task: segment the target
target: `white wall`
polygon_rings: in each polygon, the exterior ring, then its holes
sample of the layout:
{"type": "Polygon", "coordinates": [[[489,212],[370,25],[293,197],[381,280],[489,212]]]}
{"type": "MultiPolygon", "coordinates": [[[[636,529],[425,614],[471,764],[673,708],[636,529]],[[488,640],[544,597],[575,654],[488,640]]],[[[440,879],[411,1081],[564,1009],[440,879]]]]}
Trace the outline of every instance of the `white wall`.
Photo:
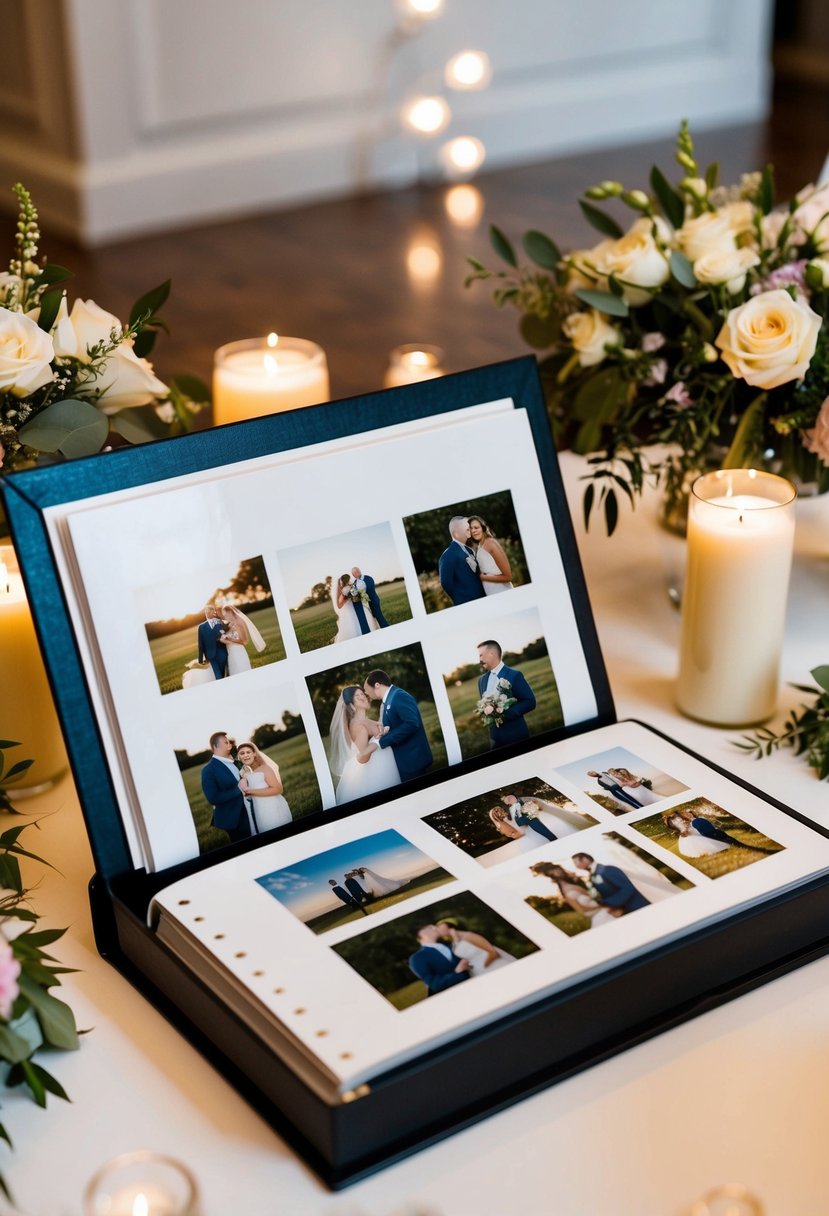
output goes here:
{"type": "Polygon", "coordinates": [[[425,144],[399,132],[398,108],[409,92],[441,89],[443,64],[454,53],[469,46],[487,51],[493,64],[493,82],[486,92],[451,95],[454,117],[448,134],[475,134],[485,142],[490,167],[672,133],[683,116],[696,127],[755,120],[768,110],[771,0],[699,0],[693,5],[644,0],[445,0],[444,15],[388,55],[397,19],[392,0],[0,0],[7,43],[23,49],[0,79],[0,184],[22,178],[34,192],[45,221],[88,243],[357,190],[364,185],[401,184],[436,169],[437,143],[425,144]]]}

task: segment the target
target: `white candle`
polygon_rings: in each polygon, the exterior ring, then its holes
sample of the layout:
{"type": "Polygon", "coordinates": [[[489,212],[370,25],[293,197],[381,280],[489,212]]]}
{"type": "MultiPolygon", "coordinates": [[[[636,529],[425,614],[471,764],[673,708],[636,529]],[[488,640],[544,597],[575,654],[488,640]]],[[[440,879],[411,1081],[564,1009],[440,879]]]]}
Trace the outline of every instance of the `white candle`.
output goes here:
{"type": "Polygon", "coordinates": [[[329,381],[325,354],[319,346],[310,341],[271,334],[267,338],[240,340],[221,347],[215,352],[213,382],[213,418],[216,425],[295,409],[329,400],[329,381]]]}
{"type": "Polygon", "coordinates": [[[407,344],[393,349],[390,354],[389,366],[384,379],[384,387],[390,388],[444,376],[443,361],[443,351],[438,347],[413,344],[407,344]]]}
{"type": "Polygon", "coordinates": [[[61,734],[15,554],[11,545],[0,548],[0,738],[21,744],[6,756],[7,766],[28,758],[36,762],[9,788],[13,790],[28,790],[53,783],[68,767],[61,734]]]}
{"type": "Polygon", "coordinates": [[[164,1155],[144,1150],[118,1156],[100,1169],[88,1184],[84,1194],[84,1216],[199,1216],[200,1204],[197,1184],[189,1171],[182,1163],[164,1155]]]}
{"type": "Polygon", "coordinates": [[[770,717],[775,707],[794,534],[794,487],[782,478],[752,470],[722,470],[700,477],[692,487],[688,524],[687,571],[682,603],[682,623],[677,701],[681,710],[693,718],[719,725],[738,726],[753,724],[770,717]]]}

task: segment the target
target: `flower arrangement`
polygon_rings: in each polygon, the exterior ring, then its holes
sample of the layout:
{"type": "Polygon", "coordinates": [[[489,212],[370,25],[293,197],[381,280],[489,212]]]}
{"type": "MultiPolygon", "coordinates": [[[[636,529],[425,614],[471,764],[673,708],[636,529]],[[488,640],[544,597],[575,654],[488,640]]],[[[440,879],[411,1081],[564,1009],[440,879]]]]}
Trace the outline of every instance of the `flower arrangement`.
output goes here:
{"type": "Polygon", "coordinates": [[[477,702],[475,711],[484,725],[488,726],[502,727],[507,710],[517,702],[517,698],[511,695],[512,687],[509,681],[504,678],[498,678],[495,691],[485,693],[477,702]]]}
{"type": "Polygon", "coordinates": [[[770,755],[781,746],[792,747],[797,755],[804,754],[808,764],[815,769],[820,780],[829,780],[829,665],[822,665],[812,669],[811,674],[817,686],[794,684],[794,688],[813,697],[812,705],[801,705],[800,711],[791,711],[782,731],[776,732],[767,728],[762,728],[736,742],[735,746],[758,759],[770,755]]]}
{"type": "MultiPolygon", "coordinates": [[[[34,1057],[42,1050],[76,1050],[79,1044],[74,1017],[68,1005],[54,996],[51,990],[60,985],[59,975],[67,973],[45,949],[64,936],[65,929],[37,929],[39,917],[28,905],[18,859],[24,857],[42,864],[48,864],[21,845],[20,838],[28,824],[7,827],[0,834],[0,1060],[5,1066],[5,1085],[10,1088],[25,1085],[39,1106],[46,1107],[48,1093],[68,1101],[62,1086],[34,1057]]],[[[5,816],[17,816],[9,788],[32,764],[31,760],[16,761],[7,770],[5,751],[20,745],[12,741],[0,740],[0,812],[5,816]]],[[[0,1123],[0,1137],[11,1146],[12,1141],[5,1127],[0,1123]]],[[[0,1188],[8,1198],[8,1188],[0,1173],[0,1188]]]]}
{"type": "Polygon", "coordinates": [[[520,264],[512,243],[496,226],[490,230],[493,247],[510,269],[494,272],[472,257],[467,282],[493,281],[495,304],[518,309],[523,339],[537,351],[554,434],[559,444],[590,455],[584,510],[587,521],[594,508],[602,508],[608,535],[616,528],[620,492],[633,504],[648,480],[662,486],[669,516],[681,505],[693,476],[712,467],[769,467],[824,492],[829,488],[829,185],[805,188],[786,208],[774,210],[773,169],[744,176],[739,186],[718,186],[718,165],[699,168],[687,124],[681,124],[676,155],[683,177],[673,185],[657,166],[651,170],[649,192],[609,180],[587,190],[580,204],[584,216],[604,237],[595,247],[563,253],[547,235],[533,230],[523,236],[523,250],[532,265],[520,264]],[[601,203],[617,200],[636,216],[626,231],[601,203]],[[667,445],[667,454],[649,450],[655,445],[667,445]]]}
{"type": "Polygon", "coordinates": [[[207,388],[194,377],[177,377],[169,386],[158,380],[148,359],[159,331],[167,328],[158,313],[169,295],[169,280],[141,297],[133,306],[126,326],[91,300],[75,299],[70,312],[64,287],[72,272],[38,259],[39,218],[29,193],[19,182],[13,189],[19,203],[15,252],[7,272],[0,273],[0,464],[7,470],[30,464],[44,452],[55,458],[84,456],[99,452],[117,434],[131,444],[187,431],[210,398],[207,388]]]}

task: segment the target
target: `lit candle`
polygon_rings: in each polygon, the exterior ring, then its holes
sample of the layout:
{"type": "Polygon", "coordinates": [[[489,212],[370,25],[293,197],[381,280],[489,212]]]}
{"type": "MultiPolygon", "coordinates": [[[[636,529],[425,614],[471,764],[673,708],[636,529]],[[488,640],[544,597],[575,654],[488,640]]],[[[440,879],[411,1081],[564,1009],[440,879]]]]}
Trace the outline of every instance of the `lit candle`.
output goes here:
{"type": "Polygon", "coordinates": [[[720,470],[697,479],[692,488],[688,524],[687,573],[682,602],[682,625],[677,699],[680,709],[693,718],[719,725],[738,726],[760,722],[774,713],[794,536],[794,487],[782,478],[753,470],[720,470]]]}
{"type": "Polygon", "coordinates": [[[175,1159],[148,1151],[141,1151],[122,1155],[107,1164],[89,1181],[84,1196],[84,1216],[199,1216],[200,1204],[197,1184],[187,1168],[175,1159]]]}
{"type": "Polygon", "coordinates": [[[411,344],[397,347],[391,352],[389,365],[384,381],[384,387],[389,388],[439,377],[445,374],[442,364],[443,351],[436,347],[411,344]]]}
{"type": "Polygon", "coordinates": [[[1,546],[0,551],[0,738],[21,744],[6,758],[9,765],[29,758],[35,762],[11,787],[13,791],[24,790],[28,791],[51,784],[67,769],[67,763],[62,738],[14,550],[11,546],[1,546]]]}
{"type": "Polygon", "coordinates": [[[216,425],[286,411],[329,400],[328,368],[324,351],[315,343],[302,339],[278,336],[273,333],[266,338],[241,340],[224,345],[215,352],[213,382],[213,416],[216,425]]]}

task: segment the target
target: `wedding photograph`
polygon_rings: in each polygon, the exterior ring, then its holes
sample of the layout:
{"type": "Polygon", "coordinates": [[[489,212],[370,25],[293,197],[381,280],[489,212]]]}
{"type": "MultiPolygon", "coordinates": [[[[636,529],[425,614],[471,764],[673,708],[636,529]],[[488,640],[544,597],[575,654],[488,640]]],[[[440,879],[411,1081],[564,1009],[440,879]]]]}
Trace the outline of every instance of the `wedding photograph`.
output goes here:
{"type": "Polygon", "coordinates": [[[258,690],[230,708],[201,707],[174,735],[175,755],[192,815],[201,855],[233,842],[289,825],[299,818],[322,810],[320,791],[297,698],[291,687],[258,690]]]}
{"type": "Polygon", "coordinates": [[[428,649],[430,664],[442,673],[464,759],[524,741],[562,726],[564,721],[558,689],[537,609],[531,608],[519,613],[488,620],[471,633],[468,625],[429,640],[428,649]]]}
{"type": "Polygon", "coordinates": [[[390,524],[378,524],[283,550],[278,553],[279,568],[299,651],[307,652],[386,628],[411,618],[412,614],[402,568],[390,524]]]}
{"type": "Polygon", "coordinates": [[[716,879],[783,850],[783,846],[705,797],[696,797],[655,815],[633,822],[629,825],[651,842],[680,857],[709,878],[716,879]]]}
{"type": "Polygon", "coordinates": [[[568,796],[536,777],[491,790],[424,817],[422,821],[485,868],[537,849],[543,845],[596,825],[597,820],[576,806],[568,796]]]}
{"type": "Polygon", "coordinates": [[[377,926],[331,948],[397,1009],[402,1011],[461,984],[496,972],[537,951],[537,945],[471,892],[463,892],[377,926]]]}
{"type": "Polygon", "coordinates": [[[305,677],[334,783],[337,805],[393,788],[447,765],[447,753],[421,646],[417,643],[370,655],[366,658],[305,677]]]}
{"type": "Polygon", "coordinates": [[[687,790],[687,786],[624,748],[617,747],[572,763],[559,766],[556,771],[581,790],[584,794],[613,815],[618,816],[643,807],[656,804],[687,790]]]}
{"type": "Polygon", "coordinates": [[[453,881],[454,877],[393,829],[341,845],[258,878],[257,882],[316,934],[322,934],[453,881]]]}
{"type": "Polygon", "coordinates": [[[240,560],[236,565],[206,567],[197,574],[181,577],[143,589],[136,596],[161,693],[165,694],[214,683],[284,659],[285,650],[264,560],[261,555],[240,560]]]}
{"type": "Polygon", "coordinates": [[[403,522],[426,611],[430,613],[505,592],[531,581],[511,494],[504,491],[454,503],[404,518],[403,522]]]}
{"type": "Polygon", "coordinates": [[[692,888],[694,884],[644,849],[633,845],[618,833],[610,832],[591,838],[583,851],[573,847],[568,854],[552,853],[509,875],[503,885],[519,894],[527,904],[562,932],[571,937],[592,929],[601,927],[692,888]]]}

